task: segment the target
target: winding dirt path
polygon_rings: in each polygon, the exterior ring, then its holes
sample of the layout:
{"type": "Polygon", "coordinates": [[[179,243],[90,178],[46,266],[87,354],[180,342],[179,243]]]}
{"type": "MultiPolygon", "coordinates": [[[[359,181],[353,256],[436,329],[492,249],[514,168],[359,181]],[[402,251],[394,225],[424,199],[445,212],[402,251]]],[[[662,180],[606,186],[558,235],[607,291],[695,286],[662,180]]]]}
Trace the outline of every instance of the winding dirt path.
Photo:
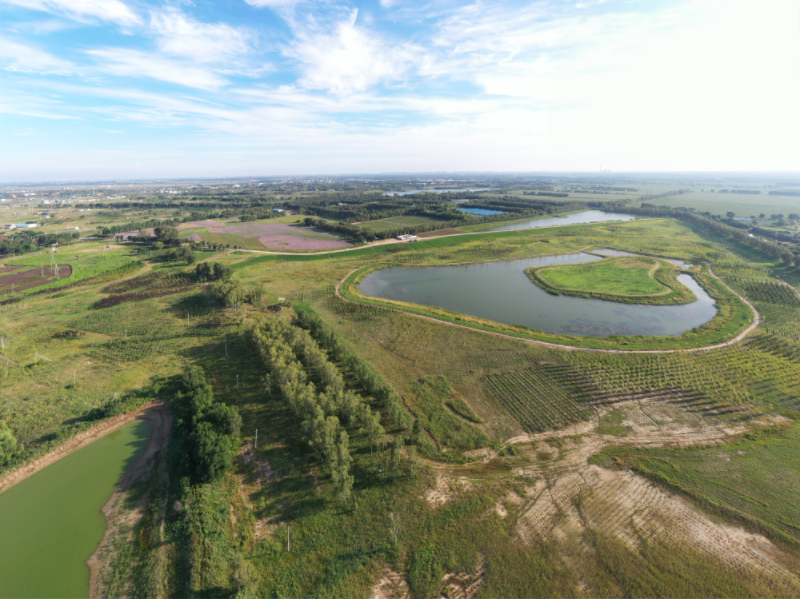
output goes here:
{"type": "MultiPolygon", "coordinates": [[[[725,347],[740,342],[760,324],[761,320],[760,314],[752,304],[725,284],[723,280],[713,273],[710,263],[705,262],[709,274],[716,279],[727,289],[744,303],[752,310],[754,317],[753,323],[733,339],[722,343],[703,347],[680,349],[658,350],[620,350],[578,347],[524,338],[492,331],[488,331],[446,321],[393,308],[381,306],[385,309],[442,324],[449,326],[467,329],[472,331],[520,341],[530,344],[571,351],[580,351],[615,354],[662,354],[704,351],[725,347]]],[[[361,266],[351,271],[340,281],[335,285],[335,293],[338,298],[344,301],[356,304],[361,303],[343,297],[340,293],[340,285],[351,275],[365,266],[361,266]]]]}

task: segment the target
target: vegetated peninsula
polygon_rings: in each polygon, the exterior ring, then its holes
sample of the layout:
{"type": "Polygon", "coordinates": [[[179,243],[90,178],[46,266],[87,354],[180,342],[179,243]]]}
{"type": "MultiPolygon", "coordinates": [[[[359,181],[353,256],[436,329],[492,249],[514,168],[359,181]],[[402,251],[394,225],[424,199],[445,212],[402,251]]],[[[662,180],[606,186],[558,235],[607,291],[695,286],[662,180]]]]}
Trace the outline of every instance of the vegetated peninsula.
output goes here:
{"type": "Polygon", "coordinates": [[[427,176],[126,183],[126,198],[97,196],[97,187],[38,186],[6,191],[0,218],[11,225],[0,240],[0,529],[13,531],[0,545],[0,595],[77,596],[190,597],[624,597],[800,597],[800,324],[800,220],[794,207],[800,181],[701,175],[604,175],[471,175],[460,182],[429,181],[427,176]],[[63,522],[23,527],[54,502],[62,502],[63,522]],[[755,221],[740,219],[750,191],[762,191],[755,221]],[[93,518],[93,534],[53,534],[93,518]],[[76,523],[69,520],[68,505],[94,506],[76,523]],[[615,257],[601,258],[592,248],[610,249],[615,257]],[[102,466],[106,487],[91,474],[102,466]]]}
{"type": "Polygon", "coordinates": [[[691,303],[697,300],[696,295],[676,278],[682,271],[667,261],[641,256],[606,258],[602,261],[564,266],[545,266],[526,269],[526,273],[532,281],[550,293],[557,295],[567,295],[627,303],[658,305],[675,305],[691,303]]]}

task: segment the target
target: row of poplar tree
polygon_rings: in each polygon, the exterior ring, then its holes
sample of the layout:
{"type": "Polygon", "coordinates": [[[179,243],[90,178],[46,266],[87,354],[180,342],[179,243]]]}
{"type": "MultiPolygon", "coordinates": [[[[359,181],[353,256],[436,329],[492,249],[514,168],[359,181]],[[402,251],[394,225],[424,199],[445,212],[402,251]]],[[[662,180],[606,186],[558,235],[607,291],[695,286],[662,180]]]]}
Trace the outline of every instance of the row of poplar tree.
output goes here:
{"type": "Polygon", "coordinates": [[[257,350],[269,371],[265,381],[268,392],[278,391],[302,424],[302,431],[310,446],[329,470],[339,498],[346,503],[350,498],[354,479],[350,472],[352,462],[349,446],[349,436],[345,427],[358,427],[369,439],[371,450],[384,448],[388,439],[381,423],[381,415],[372,409],[361,395],[346,389],[344,380],[338,368],[333,364],[308,331],[291,325],[287,319],[276,316],[263,318],[253,324],[247,331],[248,338],[257,350]],[[310,380],[309,374],[316,380],[317,384],[310,380]]]}

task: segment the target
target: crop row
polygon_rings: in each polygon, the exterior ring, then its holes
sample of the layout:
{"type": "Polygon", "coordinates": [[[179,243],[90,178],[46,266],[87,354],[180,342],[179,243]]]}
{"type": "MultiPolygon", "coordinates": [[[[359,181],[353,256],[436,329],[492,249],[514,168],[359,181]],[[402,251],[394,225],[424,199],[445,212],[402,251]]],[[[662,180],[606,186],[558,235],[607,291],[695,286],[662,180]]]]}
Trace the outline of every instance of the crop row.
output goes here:
{"type": "Polygon", "coordinates": [[[554,383],[543,368],[531,368],[526,370],[516,371],[504,374],[485,376],[483,380],[491,395],[497,399],[515,419],[519,421],[523,429],[528,432],[538,432],[561,426],[590,417],[592,413],[591,408],[581,404],[576,396],[560,385],[554,383]]]}
{"type": "Polygon", "coordinates": [[[180,287],[176,288],[158,289],[139,293],[124,293],[111,295],[96,302],[93,307],[100,308],[104,308],[132,301],[139,301],[181,292],[186,290],[185,287],[180,287]]]}
{"type": "Polygon", "coordinates": [[[162,288],[173,288],[181,286],[189,286],[195,282],[191,274],[184,272],[175,273],[165,270],[161,270],[115,283],[104,287],[101,291],[104,293],[124,293],[135,289],[155,287],[162,288]]]}
{"type": "Polygon", "coordinates": [[[793,290],[787,286],[781,283],[767,281],[753,280],[729,277],[725,280],[731,287],[743,294],[749,299],[759,302],[764,302],[776,304],[782,304],[794,307],[800,307],[800,296],[793,290]]]}

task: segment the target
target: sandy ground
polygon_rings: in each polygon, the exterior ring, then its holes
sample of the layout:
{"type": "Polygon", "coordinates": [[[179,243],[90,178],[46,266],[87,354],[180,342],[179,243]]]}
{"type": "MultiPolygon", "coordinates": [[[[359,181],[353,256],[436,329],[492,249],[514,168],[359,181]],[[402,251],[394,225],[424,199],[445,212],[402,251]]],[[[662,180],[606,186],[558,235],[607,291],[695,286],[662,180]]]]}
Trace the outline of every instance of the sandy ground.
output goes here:
{"type": "Polygon", "coordinates": [[[99,546],[87,561],[90,571],[90,598],[100,597],[104,596],[100,575],[105,569],[111,567],[111,561],[114,557],[109,547],[114,536],[120,533],[120,529],[125,526],[132,527],[145,513],[145,508],[150,498],[146,492],[133,507],[125,507],[125,494],[135,481],[146,479],[155,465],[159,452],[165,451],[169,442],[172,419],[164,403],[154,403],[144,410],[138,410],[130,420],[148,420],[151,424],[149,436],[145,446],[137,458],[130,466],[109,500],[102,509],[107,521],[107,529],[99,546]]]}
{"type": "MultiPolygon", "coordinates": [[[[669,541],[675,547],[688,547],[714,557],[734,571],[746,572],[749,578],[768,581],[776,596],[800,596],[800,561],[777,546],[764,536],[720,521],[705,514],[684,497],[667,491],[632,471],[614,470],[590,464],[590,458],[609,446],[626,445],[645,447],[714,445],[746,430],[746,426],[707,412],[701,413],[685,408],[679,403],[661,398],[636,397],[598,408],[597,418],[556,431],[521,435],[508,440],[501,448],[482,457],[483,462],[490,462],[503,447],[513,444],[531,461],[513,472],[532,481],[522,497],[512,492],[498,499],[493,511],[502,518],[512,518],[518,541],[524,545],[534,545],[546,541],[554,543],[566,563],[582,578],[586,564],[593,562],[592,549],[579,541],[587,530],[613,536],[635,551],[645,542],[669,541]],[[620,437],[598,433],[597,428],[603,415],[612,409],[623,414],[622,426],[628,427],[628,435],[620,437]]],[[[470,465],[457,466],[425,461],[434,471],[436,484],[424,497],[434,508],[446,504],[470,486],[470,465]]],[[[375,587],[374,596],[386,596],[385,587],[375,587]]],[[[760,419],[753,424],[770,426],[770,419],[760,419]]],[[[452,597],[457,589],[450,589],[452,597]]]]}
{"type": "Polygon", "coordinates": [[[63,445],[17,470],[11,472],[0,478],[0,494],[39,471],[66,456],[86,446],[99,438],[132,422],[156,406],[162,406],[161,402],[151,402],[130,413],[111,418],[79,434],[63,445]]]}

